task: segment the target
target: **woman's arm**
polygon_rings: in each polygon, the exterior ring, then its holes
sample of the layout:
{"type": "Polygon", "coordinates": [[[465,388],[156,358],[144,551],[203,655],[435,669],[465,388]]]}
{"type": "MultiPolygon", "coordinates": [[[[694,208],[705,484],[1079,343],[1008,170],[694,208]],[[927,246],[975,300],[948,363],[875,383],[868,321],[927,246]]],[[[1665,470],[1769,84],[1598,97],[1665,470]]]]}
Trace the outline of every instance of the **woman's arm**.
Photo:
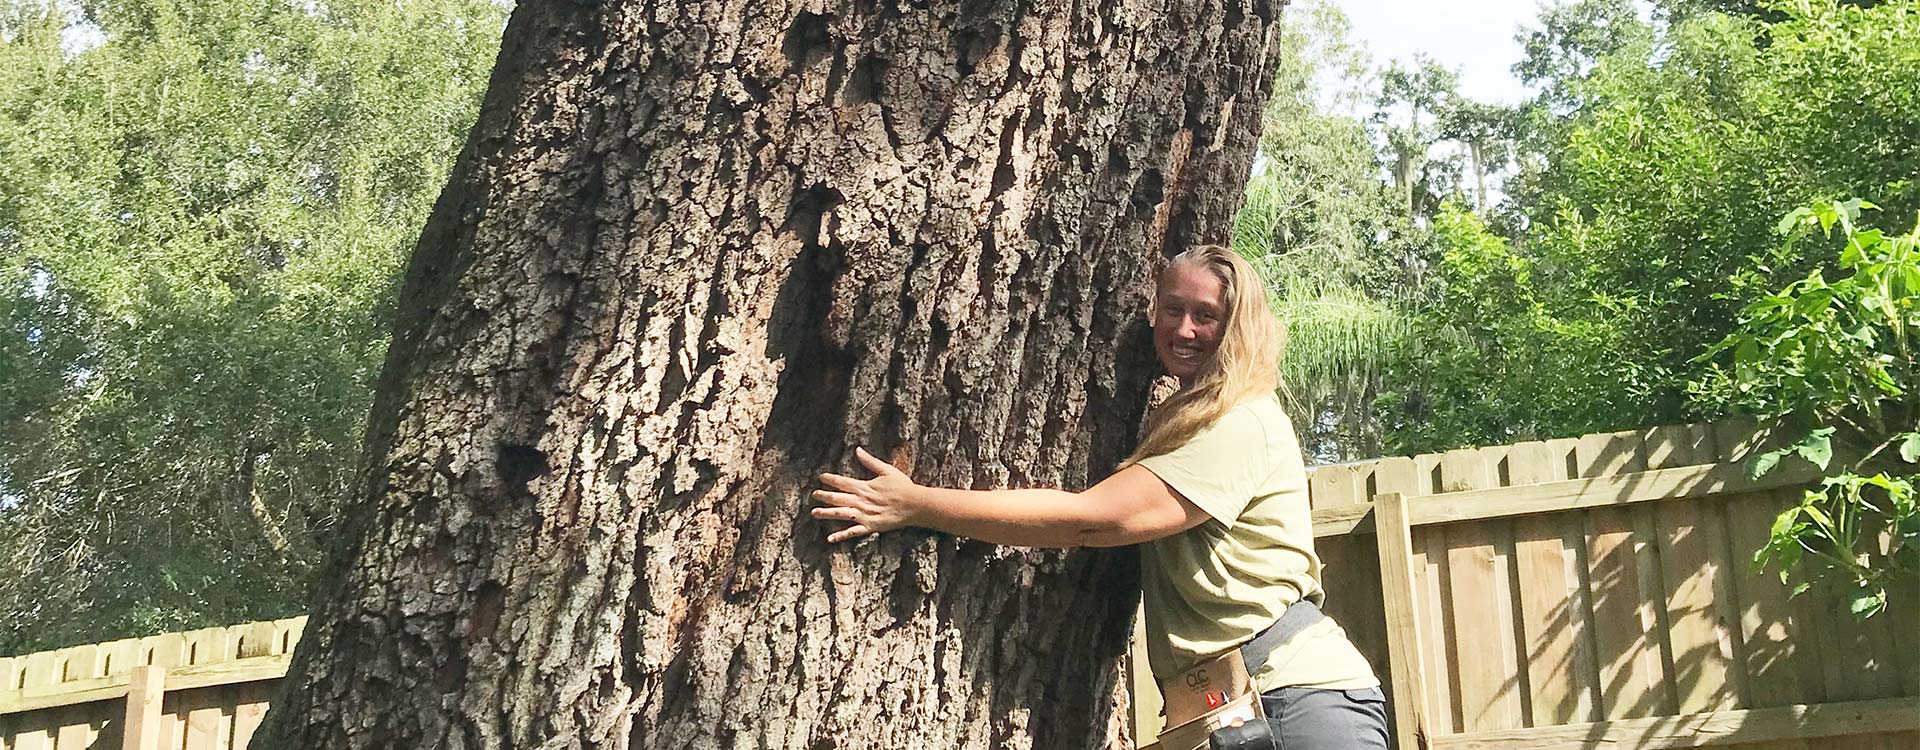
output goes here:
{"type": "Polygon", "coordinates": [[[1165,537],[1204,523],[1210,517],[1141,465],[1132,465],[1085,491],[1076,493],[1057,489],[961,490],[917,485],[900,470],[858,448],[857,458],[877,476],[864,480],[833,474],[822,474],[819,481],[827,487],[812,494],[823,505],[812,510],[813,518],[851,524],[827,537],[833,543],[904,526],[918,526],[1004,545],[1040,547],[1119,546],[1165,537]]]}

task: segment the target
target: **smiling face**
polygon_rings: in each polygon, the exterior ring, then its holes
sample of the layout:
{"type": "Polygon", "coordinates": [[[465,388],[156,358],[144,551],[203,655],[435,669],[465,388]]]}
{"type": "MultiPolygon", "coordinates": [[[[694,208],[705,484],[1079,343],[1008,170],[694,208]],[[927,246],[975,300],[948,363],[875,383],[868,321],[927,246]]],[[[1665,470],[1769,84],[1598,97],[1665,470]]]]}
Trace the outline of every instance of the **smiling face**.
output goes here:
{"type": "Polygon", "coordinates": [[[1219,347],[1228,317],[1224,285],[1215,275],[1202,265],[1181,263],[1170,267],[1164,272],[1157,288],[1153,326],[1155,349],[1165,370],[1184,382],[1189,381],[1219,347]]]}

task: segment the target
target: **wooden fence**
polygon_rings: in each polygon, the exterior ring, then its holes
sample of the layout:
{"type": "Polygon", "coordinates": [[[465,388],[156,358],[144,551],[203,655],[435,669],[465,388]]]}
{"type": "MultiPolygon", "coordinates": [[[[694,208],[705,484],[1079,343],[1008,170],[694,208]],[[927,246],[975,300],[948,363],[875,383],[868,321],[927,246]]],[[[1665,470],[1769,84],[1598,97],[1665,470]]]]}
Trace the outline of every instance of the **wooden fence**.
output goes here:
{"type": "MultiPolygon", "coordinates": [[[[1663,748],[1734,744],[1755,750],[1920,750],[1920,590],[1898,591],[1890,610],[1863,624],[1828,607],[1818,592],[1790,600],[1776,578],[1751,572],[1746,560],[1766,537],[1772,518],[1811,478],[1805,471],[1749,482],[1738,464],[1754,442],[1749,429],[1683,426],[1321,467],[1309,475],[1317,538],[1326,567],[1329,608],[1390,684],[1402,748],[1478,749],[1663,748]]],[[[303,618],[119,641],[0,659],[0,750],[237,750],[246,746],[297,641],[303,618]]],[[[1157,689],[1136,669],[1136,736],[1151,738],[1159,729],[1157,689]]]]}
{"type": "MultiPolygon", "coordinates": [[[[1737,744],[1755,750],[1920,750],[1920,590],[1899,590],[1890,609],[1864,624],[1834,610],[1820,589],[1792,600],[1776,577],[1751,571],[1749,557],[1766,539],[1775,514],[1799,497],[1813,474],[1790,467],[1760,481],[1747,480],[1741,461],[1757,440],[1748,427],[1691,425],[1320,467],[1309,475],[1318,547],[1325,561],[1329,609],[1389,684],[1401,748],[1660,748],[1737,744]]],[[[1136,732],[1149,739],[1160,729],[1157,695],[1147,677],[1135,672],[1136,732]]]]}
{"type": "Polygon", "coordinates": [[[117,641],[0,659],[0,750],[237,750],[245,748],[265,712],[275,683],[284,675],[305,617],[117,641]]]}

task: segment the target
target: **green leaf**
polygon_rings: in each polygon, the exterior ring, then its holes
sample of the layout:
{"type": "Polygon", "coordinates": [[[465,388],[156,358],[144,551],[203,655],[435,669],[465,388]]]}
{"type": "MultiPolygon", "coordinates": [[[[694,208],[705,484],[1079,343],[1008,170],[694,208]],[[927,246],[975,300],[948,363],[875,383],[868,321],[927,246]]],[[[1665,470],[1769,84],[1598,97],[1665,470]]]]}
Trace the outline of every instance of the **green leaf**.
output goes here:
{"type": "Polygon", "coordinates": [[[1826,309],[1834,298],[1835,294],[1831,289],[1823,288],[1810,291],[1798,299],[1795,304],[1795,309],[1803,315],[1809,315],[1826,309]]]}
{"type": "Polygon", "coordinates": [[[1873,366],[1868,369],[1868,377],[1870,382],[1883,393],[1892,396],[1899,396],[1904,392],[1883,366],[1873,366]]]}
{"type": "Polygon", "coordinates": [[[1857,232],[1849,241],[1849,246],[1859,248],[1863,251],[1876,247],[1883,242],[1885,237],[1884,230],[1876,228],[1869,228],[1857,232]]]}
{"type": "Polygon", "coordinates": [[[1777,539],[1791,535],[1800,512],[1800,506],[1794,506],[1783,511],[1777,515],[1771,529],[1770,536],[1777,539]]]}
{"type": "Polygon", "coordinates": [[[1803,547],[1796,542],[1790,542],[1786,547],[1782,548],[1782,552],[1779,556],[1779,561],[1782,584],[1789,580],[1789,572],[1798,566],[1803,555],[1803,547]]]}
{"type": "Polygon", "coordinates": [[[1872,486],[1880,488],[1890,493],[1895,492],[1895,481],[1884,473],[1879,473],[1866,477],[1860,477],[1849,474],[1849,481],[1857,482],[1864,486],[1872,486]]]}
{"type": "Polygon", "coordinates": [[[1850,592],[1848,598],[1848,609],[1856,618],[1867,619],[1884,610],[1886,606],[1885,590],[1863,588],[1850,592]]]}
{"type": "MultiPolygon", "coordinates": [[[[1773,469],[1778,463],[1791,449],[1779,449],[1756,454],[1749,460],[1747,467],[1747,474],[1750,479],[1759,479],[1773,469]]],[[[1781,517],[1785,519],[1785,514],[1781,517]]]]}
{"type": "Polygon", "coordinates": [[[1789,234],[1798,226],[1812,217],[1812,211],[1809,207],[1801,206],[1788,213],[1779,220],[1775,229],[1775,234],[1784,235],[1789,234]]]}
{"type": "Polygon", "coordinates": [[[1824,233],[1830,234],[1832,226],[1839,221],[1840,215],[1833,205],[1827,204],[1818,206],[1814,209],[1814,215],[1824,233]]]}
{"type": "Polygon", "coordinates": [[[1830,437],[1834,432],[1836,428],[1829,427],[1816,430],[1811,433],[1798,445],[1794,447],[1794,451],[1823,471],[1826,469],[1832,458],[1832,449],[1830,437]]]}
{"type": "Polygon", "coordinates": [[[1815,505],[1806,505],[1801,507],[1805,515],[1825,530],[1831,530],[1834,525],[1830,516],[1823,510],[1815,505]]]}
{"type": "Polygon", "coordinates": [[[1899,447],[1899,454],[1903,460],[1909,463],[1920,462],[1920,432],[1909,432],[1904,434],[1899,447]]]}

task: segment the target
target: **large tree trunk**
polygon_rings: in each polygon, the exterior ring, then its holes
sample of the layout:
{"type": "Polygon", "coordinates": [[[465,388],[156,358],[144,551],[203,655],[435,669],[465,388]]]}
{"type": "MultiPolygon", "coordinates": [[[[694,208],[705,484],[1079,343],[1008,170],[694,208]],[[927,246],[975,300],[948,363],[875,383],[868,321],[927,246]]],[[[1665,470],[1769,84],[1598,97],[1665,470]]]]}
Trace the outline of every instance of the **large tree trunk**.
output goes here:
{"type": "Polygon", "coordinates": [[[739,0],[525,2],[515,11],[480,119],[410,263],[368,442],[366,481],[285,688],[258,748],[1069,748],[1113,745],[1126,730],[1119,672],[1137,589],[1130,553],[1010,549],[914,530],[834,549],[803,512],[818,471],[848,468],[851,445],[874,447],[924,482],[956,486],[1089,485],[1129,452],[1154,366],[1144,327],[1151,272],[1164,254],[1224,236],[1247,174],[1269,80],[1279,0],[899,3],[792,4],[739,0]]]}

